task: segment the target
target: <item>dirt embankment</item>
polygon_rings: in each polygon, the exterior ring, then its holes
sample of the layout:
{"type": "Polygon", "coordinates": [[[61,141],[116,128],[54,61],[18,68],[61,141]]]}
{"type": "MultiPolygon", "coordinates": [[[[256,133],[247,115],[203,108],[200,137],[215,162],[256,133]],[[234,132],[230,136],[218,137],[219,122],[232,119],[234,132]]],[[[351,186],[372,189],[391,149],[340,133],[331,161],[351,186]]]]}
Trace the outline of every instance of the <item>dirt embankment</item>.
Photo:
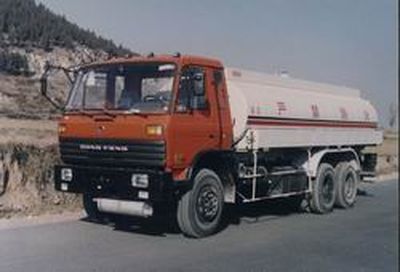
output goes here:
{"type": "Polygon", "coordinates": [[[56,192],[54,188],[53,177],[53,165],[60,160],[56,146],[39,147],[31,145],[17,144],[0,144],[0,218],[8,218],[18,216],[37,215],[47,213],[57,213],[81,209],[81,202],[78,196],[56,192]]]}
{"type": "Polygon", "coordinates": [[[0,218],[6,218],[20,216],[44,214],[45,213],[56,213],[80,209],[80,200],[78,196],[56,192],[54,189],[53,174],[53,167],[55,163],[59,162],[59,157],[57,145],[57,125],[55,121],[35,120],[24,120],[0,118],[0,218]]]}

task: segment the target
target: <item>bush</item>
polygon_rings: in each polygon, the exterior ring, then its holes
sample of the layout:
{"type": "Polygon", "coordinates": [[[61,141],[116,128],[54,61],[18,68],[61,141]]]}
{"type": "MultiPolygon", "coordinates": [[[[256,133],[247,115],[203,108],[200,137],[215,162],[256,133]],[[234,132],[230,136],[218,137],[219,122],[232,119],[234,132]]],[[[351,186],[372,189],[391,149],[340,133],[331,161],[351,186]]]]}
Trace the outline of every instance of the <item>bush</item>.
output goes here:
{"type": "Polygon", "coordinates": [[[0,72],[1,72],[13,75],[28,75],[29,73],[29,68],[28,61],[26,57],[26,56],[17,53],[1,52],[0,53],[0,72]]]}

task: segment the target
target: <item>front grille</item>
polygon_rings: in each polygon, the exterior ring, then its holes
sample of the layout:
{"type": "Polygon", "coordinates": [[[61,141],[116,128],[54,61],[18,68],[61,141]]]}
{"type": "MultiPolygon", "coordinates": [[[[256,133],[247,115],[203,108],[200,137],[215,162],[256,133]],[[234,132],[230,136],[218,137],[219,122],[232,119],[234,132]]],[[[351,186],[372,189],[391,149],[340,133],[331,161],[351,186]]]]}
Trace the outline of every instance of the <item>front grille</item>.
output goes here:
{"type": "Polygon", "coordinates": [[[61,158],[65,164],[71,164],[109,166],[113,166],[118,167],[122,166],[127,167],[162,167],[165,162],[165,141],[138,141],[124,140],[102,139],[90,139],[62,138],[60,141],[60,148],[61,158]]]}

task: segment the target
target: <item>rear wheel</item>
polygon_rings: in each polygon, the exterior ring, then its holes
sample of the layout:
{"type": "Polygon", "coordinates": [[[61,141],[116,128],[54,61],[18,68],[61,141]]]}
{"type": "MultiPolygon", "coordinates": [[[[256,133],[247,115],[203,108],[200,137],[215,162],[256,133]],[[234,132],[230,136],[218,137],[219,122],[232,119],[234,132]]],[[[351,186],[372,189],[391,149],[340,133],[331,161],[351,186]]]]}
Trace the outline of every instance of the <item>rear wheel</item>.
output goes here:
{"type": "Polygon", "coordinates": [[[199,238],[211,235],[217,231],[221,219],[224,201],[223,191],[223,187],[220,179],[214,171],[207,169],[202,169],[195,175],[193,188],[184,194],[178,202],[177,213],[177,219],[179,227],[184,234],[191,237],[199,238]]]}
{"type": "Polygon", "coordinates": [[[359,180],[359,175],[351,164],[347,162],[342,162],[337,165],[335,169],[335,178],[338,184],[337,188],[337,192],[335,201],[335,205],[341,208],[348,208],[354,205],[356,198],[359,180]]]}
{"type": "Polygon", "coordinates": [[[335,173],[333,167],[329,164],[325,163],[321,163],[319,167],[316,179],[314,181],[312,193],[310,201],[310,205],[311,211],[316,213],[323,214],[331,212],[333,208],[335,202],[337,189],[336,190],[337,185],[335,177],[335,173]]]}

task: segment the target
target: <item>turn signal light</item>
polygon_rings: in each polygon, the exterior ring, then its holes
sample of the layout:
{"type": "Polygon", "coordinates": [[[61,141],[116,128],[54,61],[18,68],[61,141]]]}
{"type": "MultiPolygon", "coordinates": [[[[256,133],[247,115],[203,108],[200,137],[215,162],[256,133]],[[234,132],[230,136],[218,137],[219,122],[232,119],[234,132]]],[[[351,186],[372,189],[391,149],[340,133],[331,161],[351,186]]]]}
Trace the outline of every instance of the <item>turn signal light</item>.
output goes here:
{"type": "Polygon", "coordinates": [[[146,135],[151,136],[161,136],[163,133],[163,127],[160,125],[150,125],[146,126],[146,135]]]}
{"type": "Polygon", "coordinates": [[[61,123],[58,127],[58,131],[60,135],[61,134],[65,132],[66,130],[66,126],[62,124],[61,123]]]}

